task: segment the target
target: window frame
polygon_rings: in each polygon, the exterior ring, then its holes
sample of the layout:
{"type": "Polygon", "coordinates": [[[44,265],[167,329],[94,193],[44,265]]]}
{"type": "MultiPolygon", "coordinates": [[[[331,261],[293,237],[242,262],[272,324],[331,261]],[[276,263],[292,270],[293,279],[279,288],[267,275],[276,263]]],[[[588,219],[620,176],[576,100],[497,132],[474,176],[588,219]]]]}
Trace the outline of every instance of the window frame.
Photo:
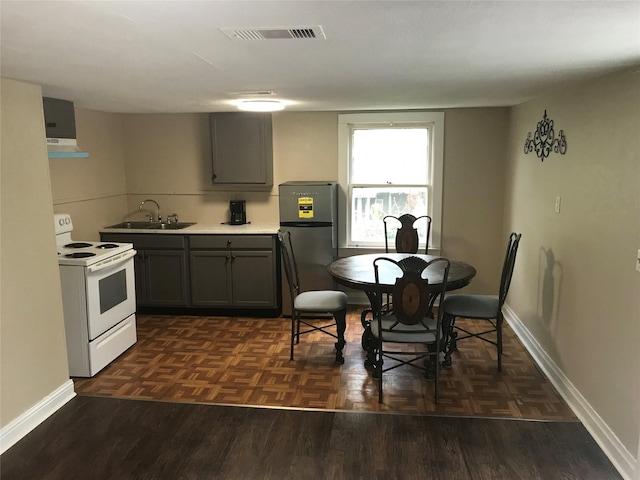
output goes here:
{"type": "MultiPolygon", "coordinates": [[[[429,170],[430,177],[426,185],[428,192],[430,210],[429,214],[432,218],[430,252],[439,253],[441,246],[444,144],[444,112],[383,112],[373,113],[338,114],[338,183],[340,188],[339,245],[342,255],[361,253],[363,249],[381,251],[384,247],[374,246],[359,246],[348,243],[348,234],[350,226],[351,194],[352,187],[362,185],[350,183],[351,137],[352,128],[382,128],[402,124],[410,126],[417,126],[424,125],[430,129],[430,158],[431,164],[429,170]]],[[[370,188],[376,185],[365,185],[370,188]]]]}

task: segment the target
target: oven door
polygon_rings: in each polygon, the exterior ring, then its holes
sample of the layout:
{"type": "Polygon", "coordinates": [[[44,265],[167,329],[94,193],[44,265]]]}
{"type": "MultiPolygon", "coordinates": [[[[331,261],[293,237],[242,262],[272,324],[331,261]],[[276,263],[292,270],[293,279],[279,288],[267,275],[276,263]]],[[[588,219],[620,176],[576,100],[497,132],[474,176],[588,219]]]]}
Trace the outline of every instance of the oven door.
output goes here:
{"type": "Polygon", "coordinates": [[[89,340],[91,341],[135,312],[136,306],[134,264],[135,250],[129,250],[120,254],[115,258],[110,258],[85,268],[89,340]]]}

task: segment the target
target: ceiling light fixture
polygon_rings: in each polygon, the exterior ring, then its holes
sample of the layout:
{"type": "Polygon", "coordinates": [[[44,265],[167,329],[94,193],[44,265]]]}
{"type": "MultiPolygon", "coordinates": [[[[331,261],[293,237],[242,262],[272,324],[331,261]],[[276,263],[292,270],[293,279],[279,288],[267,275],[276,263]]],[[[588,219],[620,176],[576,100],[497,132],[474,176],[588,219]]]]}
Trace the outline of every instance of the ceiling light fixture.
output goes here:
{"type": "Polygon", "coordinates": [[[261,112],[270,112],[283,110],[285,107],[284,103],[278,100],[242,100],[237,103],[237,108],[244,111],[261,112]]]}

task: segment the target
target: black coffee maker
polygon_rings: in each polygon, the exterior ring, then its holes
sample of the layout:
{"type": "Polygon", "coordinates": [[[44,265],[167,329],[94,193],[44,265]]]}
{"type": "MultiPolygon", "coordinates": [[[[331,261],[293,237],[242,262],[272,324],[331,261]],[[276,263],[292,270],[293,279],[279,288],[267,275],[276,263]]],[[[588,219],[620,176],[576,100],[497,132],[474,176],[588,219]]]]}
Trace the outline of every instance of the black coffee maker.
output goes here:
{"type": "Polygon", "coordinates": [[[245,200],[238,200],[234,201],[230,201],[230,225],[237,225],[246,224],[246,209],[245,200]]]}

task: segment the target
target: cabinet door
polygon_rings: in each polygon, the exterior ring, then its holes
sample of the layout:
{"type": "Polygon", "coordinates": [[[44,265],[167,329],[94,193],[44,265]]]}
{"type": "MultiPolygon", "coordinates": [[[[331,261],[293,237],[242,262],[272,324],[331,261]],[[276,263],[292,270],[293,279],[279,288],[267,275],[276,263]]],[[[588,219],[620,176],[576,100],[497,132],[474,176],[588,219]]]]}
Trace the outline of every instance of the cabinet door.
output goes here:
{"type": "Polygon", "coordinates": [[[191,291],[191,302],[192,306],[206,307],[224,307],[231,306],[232,302],[231,287],[231,253],[228,251],[191,251],[190,256],[191,291]]]}
{"type": "Polygon", "coordinates": [[[240,184],[273,185],[273,167],[271,114],[229,112],[210,114],[210,127],[211,131],[213,184],[240,184]]]}
{"type": "Polygon", "coordinates": [[[145,258],[146,268],[145,275],[146,291],[147,295],[146,304],[150,306],[187,306],[187,281],[186,256],[183,251],[171,250],[145,250],[145,258]]]}
{"type": "Polygon", "coordinates": [[[272,251],[232,251],[232,263],[233,305],[240,307],[276,307],[276,290],[274,264],[274,256],[272,251]]]}

